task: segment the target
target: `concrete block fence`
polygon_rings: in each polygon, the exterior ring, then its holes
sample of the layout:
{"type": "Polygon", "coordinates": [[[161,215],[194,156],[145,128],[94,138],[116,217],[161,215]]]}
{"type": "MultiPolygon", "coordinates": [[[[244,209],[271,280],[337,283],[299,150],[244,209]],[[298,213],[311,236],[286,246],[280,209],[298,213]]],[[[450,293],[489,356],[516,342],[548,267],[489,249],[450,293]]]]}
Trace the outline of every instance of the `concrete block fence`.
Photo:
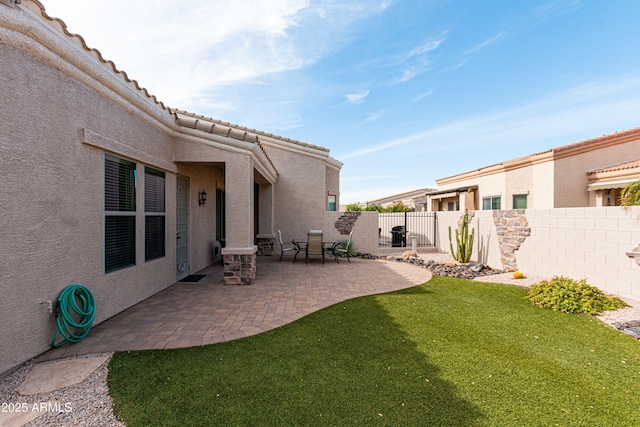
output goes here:
{"type": "MultiPolygon", "coordinates": [[[[563,208],[536,210],[474,211],[470,224],[477,230],[472,259],[485,263],[495,268],[519,270],[527,274],[546,277],[561,275],[578,280],[585,278],[588,282],[604,291],[624,296],[640,298],[640,265],[624,254],[640,243],[640,206],[624,209],[617,207],[590,207],[586,208],[563,208]]],[[[438,237],[437,246],[439,251],[449,252],[448,226],[456,227],[462,212],[438,212],[438,237]]]]}
{"type": "MultiPolygon", "coordinates": [[[[529,275],[548,277],[563,275],[577,280],[585,278],[588,282],[604,291],[618,295],[640,298],[640,265],[624,253],[640,244],[640,206],[624,209],[617,207],[590,207],[586,208],[568,208],[520,210],[471,211],[470,226],[475,229],[475,239],[472,260],[487,264],[494,268],[509,270],[519,270],[529,275]]],[[[348,230],[353,230],[355,243],[359,252],[380,253],[378,245],[378,212],[347,213],[343,212],[327,212],[324,227],[327,240],[340,240],[348,237],[348,230]]],[[[439,252],[449,252],[448,226],[457,227],[463,212],[438,212],[436,226],[436,247],[439,252]]]]}

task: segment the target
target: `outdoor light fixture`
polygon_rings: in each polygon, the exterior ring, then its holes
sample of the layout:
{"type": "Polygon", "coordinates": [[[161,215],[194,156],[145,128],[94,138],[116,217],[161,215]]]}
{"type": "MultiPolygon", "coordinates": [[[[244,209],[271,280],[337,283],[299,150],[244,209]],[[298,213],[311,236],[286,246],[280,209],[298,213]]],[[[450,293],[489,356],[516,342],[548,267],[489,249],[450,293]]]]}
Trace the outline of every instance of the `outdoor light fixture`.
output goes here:
{"type": "Polygon", "coordinates": [[[200,206],[204,206],[206,203],[206,196],[207,196],[205,191],[203,189],[199,194],[199,204],[200,206]]]}
{"type": "Polygon", "coordinates": [[[637,245],[637,246],[630,251],[625,252],[625,253],[629,258],[634,259],[639,266],[640,264],[640,244],[637,245]]]}

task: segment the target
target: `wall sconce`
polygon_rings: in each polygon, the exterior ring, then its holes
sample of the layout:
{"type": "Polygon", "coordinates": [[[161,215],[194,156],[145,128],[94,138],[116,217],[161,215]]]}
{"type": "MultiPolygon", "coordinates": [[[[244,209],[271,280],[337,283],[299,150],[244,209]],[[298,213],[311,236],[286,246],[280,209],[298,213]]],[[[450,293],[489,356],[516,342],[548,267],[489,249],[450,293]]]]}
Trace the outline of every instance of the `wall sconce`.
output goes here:
{"type": "Polygon", "coordinates": [[[629,251],[625,252],[626,255],[630,258],[635,260],[638,265],[640,265],[640,245],[639,243],[636,247],[629,251]]]}
{"type": "Polygon", "coordinates": [[[199,194],[199,204],[200,206],[204,206],[206,203],[206,193],[203,189],[199,194]]]}

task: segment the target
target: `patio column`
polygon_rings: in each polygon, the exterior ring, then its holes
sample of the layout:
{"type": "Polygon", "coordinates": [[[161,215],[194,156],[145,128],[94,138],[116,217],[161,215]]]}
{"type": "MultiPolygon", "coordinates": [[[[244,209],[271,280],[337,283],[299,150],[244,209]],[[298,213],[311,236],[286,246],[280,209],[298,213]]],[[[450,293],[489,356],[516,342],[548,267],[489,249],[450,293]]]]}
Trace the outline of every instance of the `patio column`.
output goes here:
{"type": "Polygon", "coordinates": [[[257,256],[271,256],[274,252],[275,237],[274,222],[274,186],[268,183],[259,185],[259,210],[260,214],[259,221],[259,233],[257,236],[258,249],[257,256]]]}
{"type": "Polygon", "coordinates": [[[224,278],[226,284],[252,284],[256,275],[256,258],[257,248],[254,244],[254,169],[252,159],[248,156],[239,156],[225,163],[226,228],[226,247],[222,249],[224,265],[224,278]]]}

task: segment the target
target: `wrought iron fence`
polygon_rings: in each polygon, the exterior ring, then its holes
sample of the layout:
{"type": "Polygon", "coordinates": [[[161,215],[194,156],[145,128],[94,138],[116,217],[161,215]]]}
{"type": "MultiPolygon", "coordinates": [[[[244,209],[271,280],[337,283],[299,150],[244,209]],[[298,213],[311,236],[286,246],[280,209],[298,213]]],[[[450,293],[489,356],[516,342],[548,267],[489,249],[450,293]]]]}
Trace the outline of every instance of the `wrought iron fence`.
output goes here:
{"type": "Polygon", "coordinates": [[[384,247],[411,247],[411,237],[416,236],[416,243],[418,247],[436,247],[436,212],[397,212],[395,213],[379,213],[379,246],[384,247]]]}

